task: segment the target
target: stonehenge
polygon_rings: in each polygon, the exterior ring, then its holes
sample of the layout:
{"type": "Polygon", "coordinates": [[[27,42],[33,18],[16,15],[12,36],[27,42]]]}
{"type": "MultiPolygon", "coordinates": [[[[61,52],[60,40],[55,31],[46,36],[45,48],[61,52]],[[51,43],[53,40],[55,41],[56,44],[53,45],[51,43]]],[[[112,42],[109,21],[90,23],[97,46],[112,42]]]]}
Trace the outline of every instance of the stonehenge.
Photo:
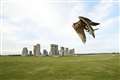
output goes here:
{"type": "Polygon", "coordinates": [[[60,47],[56,44],[50,44],[50,51],[47,51],[47,49],[43,49],[42,54],[41,52],[41,48],[40,44],[35,44],[37,45],[33,45],[33,50],[30,50],[28,51],[27,47],[24,47],[22,50],[22,56],[60,56],[73,55],[75,54],[75,49],[74,48],[72,49],[66,48],[68,47],[62,47],[64,46],[60,47]]]}

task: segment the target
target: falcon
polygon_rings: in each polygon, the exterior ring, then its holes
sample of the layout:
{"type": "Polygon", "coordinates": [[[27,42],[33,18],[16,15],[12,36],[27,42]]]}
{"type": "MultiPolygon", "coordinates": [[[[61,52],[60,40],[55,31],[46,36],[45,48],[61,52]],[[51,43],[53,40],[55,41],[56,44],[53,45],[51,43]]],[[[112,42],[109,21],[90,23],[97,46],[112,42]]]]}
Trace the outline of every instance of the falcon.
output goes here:
{"type": "Polygon", "coordinates": [[[79,19],[80,20],[75,23],[73,23],[72,27],[73,27],[81,39],[83,43],[86,43],[86,39],[85,30],[87,32],[95,38],[95,34],[94,31],[99,29],[97,28],[98,29],[93,29],[92,26],[96,26],[100,24],[101,23],[94,22],[91,20],[85,17],[80,16],[78,17],[79,19]]]}

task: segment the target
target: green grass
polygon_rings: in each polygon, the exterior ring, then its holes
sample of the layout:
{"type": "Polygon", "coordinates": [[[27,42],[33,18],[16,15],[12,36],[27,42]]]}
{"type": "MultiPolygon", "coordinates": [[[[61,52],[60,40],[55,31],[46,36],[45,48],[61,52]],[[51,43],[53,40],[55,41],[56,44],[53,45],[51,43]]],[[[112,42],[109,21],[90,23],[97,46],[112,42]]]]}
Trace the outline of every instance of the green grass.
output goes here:
{"type": "Polygon", "coordinates": [[[99,55],[89,55],[73,56],[55,57],[36,57],[32,56],[27,57],[17,56],[1,56],[0,59],[0,80],[120,80],[120,64],[119,59],[120,55],[117,55],[117,53],[114,57],[113,54],[103,54],[99,55]]]}

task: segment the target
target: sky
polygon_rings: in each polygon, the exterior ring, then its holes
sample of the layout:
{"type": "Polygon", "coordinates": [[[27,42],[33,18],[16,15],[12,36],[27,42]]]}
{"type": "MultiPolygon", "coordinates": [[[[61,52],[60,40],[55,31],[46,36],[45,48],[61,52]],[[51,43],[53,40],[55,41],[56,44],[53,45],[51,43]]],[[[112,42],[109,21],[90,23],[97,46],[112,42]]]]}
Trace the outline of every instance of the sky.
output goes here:
{"type": "Polygon", "coordinates": [[[0,54],[4,55],[9,54],[21,54],[22,47],[26,47],[30,50],[32,50],[33,46],[34,45],[38,43],[41,44],[41,52],[43,48],[44,49],[50,50],[50,44],[58,44],[60,48],[61,45],[62,46],[70,48],[75,48],[76,53],[81,53],[112,52],[119,52],[119,48],[120,42],[119,44],[120,34],[119,22],[120,18],[119,10],[120,8],[120,1],[118,0],[89,0],[0,0],[0,54]],[[98,26],[94,28],[98,28],[100,29],[95,32],[96,37],[95,39],[90,35],[86,32],[87,40],[87,41],[84,45],[81,40],[72,27],[72,24],[78,21],[78,16],[83,16],[88,18],[95,22],[99,22],[101,24],[98,26]]]}

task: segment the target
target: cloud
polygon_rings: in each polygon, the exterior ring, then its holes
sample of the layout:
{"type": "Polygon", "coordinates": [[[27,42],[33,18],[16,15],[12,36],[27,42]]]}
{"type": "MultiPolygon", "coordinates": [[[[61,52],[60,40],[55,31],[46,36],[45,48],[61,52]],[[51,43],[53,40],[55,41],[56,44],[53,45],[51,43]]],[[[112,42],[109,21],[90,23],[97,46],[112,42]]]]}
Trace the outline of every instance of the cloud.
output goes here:
{"type": "Polygon", "coordinates": [[[118,22],[117,17],[114,17],[110,16],[113,6],[112,0],[108,1],[101,0],[98,4],[94,5],[92,11],[90,6],[87,5],[90,4],[95,4],[94,2],[90,2],[90,3],[83,1],[78,1],[80,0],[74,1],[73,0],[67,1],[63,1],[57,0],[53,1],[43,0],[8,0],[4,6],[4,15],[0,16],[0,20],[4,20],[4,24],[0,24],[0,31],[3,32],[3,41],[4,39],[3,46],[3,51],[11,52],[12,53],[11,51],[15,51],[20,53],[21,49],[22,48],[26,46],[30,49],[32,50],[32,46],[37,43],[39,43],[42,45],[42,49],[44,48],[48,49],[49,48],[49,44],[53,43],[58,44],[58,45],[72,48],[75,47],[77,52],[91,52],[115,50],[116,51],[118,47],[117,46],[118,39],[116,35],[118,34],[118,28],[114,28],[113,26],[118,26],[118,22]],[[72,24],[77,21],[78,21],[78,16],[84,16],[88,17],[94,21],[100,22],[101,23],[100,30],[96,31],[96,39],[93,39],[91,36],[87,35],[87,42],[84,46],[81,41],[79,37],[76,33],[72,27],[72,24]],[[112,42],[111,45],[114,45],[110,47],[110,43],[114,38],[116,42],[112,42]],[[106,43],[106,46],[101,45],[106,43]],[[108,33],[110,33],[110,37],[109,35],[108,33]],[[110,39],[109,40],[109,41],[106,40],[110,39]],[[107,16],[109,15],[110,17],[107,16]]]}
{"type": "Polygon", "coordinates": [[[96,6],[93,7],[93,10],[92,8],[90,13],[88,13],[91,18],[93,18],[93,20],[102,21],[104,21],[107,17],[108,19],[108,15],[109,16],[113,6],[113,4],[116,4],[112,2],[114,1],[112,0],[107,0],[109,1],[101,0],[100,1],[97,5],[96,3],[96,6]]]}

